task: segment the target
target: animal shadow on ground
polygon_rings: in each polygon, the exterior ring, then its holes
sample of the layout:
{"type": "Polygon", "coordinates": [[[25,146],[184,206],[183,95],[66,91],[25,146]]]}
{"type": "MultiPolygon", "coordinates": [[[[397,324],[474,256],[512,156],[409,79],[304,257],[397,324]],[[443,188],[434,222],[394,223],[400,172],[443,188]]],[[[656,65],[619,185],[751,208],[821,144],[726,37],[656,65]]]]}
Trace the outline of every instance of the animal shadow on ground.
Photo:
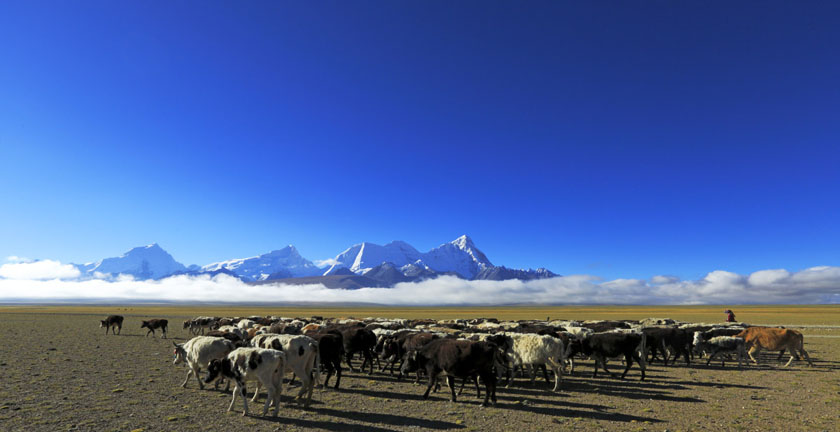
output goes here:
{"type": "Polygon", "coordinates": [[[255,418],[269,422],[291,426],[298,428],[302,428],[306,430],[314,429],[333,431],[353,431],[362,430],[374,432],[391,432],[395,430],[373,426],[368,424],[362,425],[337,422],[332,420],[313,420],[294,418],[289,418],[283,417],[281,412],[278,417],[255,417],[255,418]]]}
{"type": "Polygon", "coordinates": [[[673,396],[670,392],[649,387],[647,383],[632,382],[630,381],[614,380],[604,381],[596,379],[587,381],[568,381],[567,385],[564,390],[571,392],[593,393],[639,400],[645,399],[675,402],[695,402],[693,403],[705,402],[704,400],[692,397],[673,396]]]}
{"type": "Polygon", "coordinates": [[[768,387],[739,384],[724,383],[716,382],[694,381],[675,381],[673,383],[688,386],[712,387],[723,388],[738,388],[745,389],[766,390],[768,387]]]}
{"type": "Polygon", "coordinates": [[[422,393],[425,390],[420,390],[420,386],[418,386],[418,393],[401,393],[378,389],[348,388],[342,388],[338,390],[342,393],[353,393],[371,397],[382,398],[388,398],[398,400],[412,400],[421,401],[423,400],[422,393]]]}
{"type": "Polygon", "coordinates": [[[564,408],[553,408],[514,403],[498,403],[497,407],[504,409],[527,412],[555,417],[559,416],[576,418],[576,417],[593,419],[616,422],[643,422],[660,423],[662,420],[650,417],[644,417],[625,414],[608,412],[604,410],[593,411],[564,408]]]}
{"type": "MultiPolygon", "coordinates": [[[[385,431],[392,430],[370,425],[414,426],[427,430],[459,429],[465,427],[452,422],[389,414],[338,410],[324,407],[315,409],[317,413],[336,418],[343,418],[357,421],[362,420],[367,424],[362,425],[341,423],[333,421],[313,422],[320,424],[311,426],[331,430],[359,430],[363,429],[367,431],[385,431]]],[[[282,423],[292,424],[299,426],[310,427],[300,423],[301,419],[289,419],[281,417],[276,418],[268,417],[267,420],[282,423]]]]}

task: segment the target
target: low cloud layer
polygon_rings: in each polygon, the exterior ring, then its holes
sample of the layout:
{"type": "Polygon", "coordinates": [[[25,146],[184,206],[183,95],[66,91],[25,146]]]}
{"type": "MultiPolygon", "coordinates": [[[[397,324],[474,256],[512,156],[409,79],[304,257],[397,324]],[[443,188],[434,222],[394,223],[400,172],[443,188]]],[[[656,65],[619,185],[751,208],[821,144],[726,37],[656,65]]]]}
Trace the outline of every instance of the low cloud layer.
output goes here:
{"type": "Polygon", "coordinates": [[[401,283],[392,288],[366,288],[355,290],[328,289],[322,285],[249,285],[227,275],[207,276],[176,276],[157,281],[137,281],[125,276],[115,280],[103,279],[73,280],[80,275],[74,267],[53,261],[38,261],[26,263],[10,263],[0,266],[0,302],[30,301],[47,302],[60,299],[65,300],[94,301],[102,299],[126,301],[158,300],[163,301],[308,303],[313,302],[352,303],[370,303],[390,305],[481,305],[516,304],[739,304],[760,303],[795,304],[840,303],[840,267],[827,266],[815,267],[796,272],[781,270],[763,270],[745,276],[721,270],[710,272],[700,280],[684,281],[672,276],[654,276],[649,279],[618,279],[606,281],[592,275],[575,275],[532,281],[468,281],[449,276],[416,283],[401,283]]]}
{"type": "MultiPolygon", "coordinates": [[[[41,280],[64,279],[71,279],[79,277],[81,273],[75,266],[50,260],[30,261],[23,260],[18,257],[8,257],[9,263],[0,266],[0,278],[20,280],[41,280]]],[[[0,298],[4,293],[0,291],[0,298]]]]}

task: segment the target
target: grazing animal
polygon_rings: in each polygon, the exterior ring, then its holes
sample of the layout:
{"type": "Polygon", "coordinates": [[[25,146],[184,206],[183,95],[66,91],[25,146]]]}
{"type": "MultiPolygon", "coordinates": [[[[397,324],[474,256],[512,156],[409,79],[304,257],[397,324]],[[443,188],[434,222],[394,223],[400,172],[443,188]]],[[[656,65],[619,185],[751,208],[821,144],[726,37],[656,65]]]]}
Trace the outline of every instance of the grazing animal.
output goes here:
{"type": "Polygon", "coordinates": [[[311,331],[305,334],[318,342],[319,354],[321,367],[327,372],[326,378],[324,379],[323,386],[327,388],[329,380],[333,374],[337,375],[334,387],[335,389],[339,388],[342,372],[341,361],[344,355],[343,337],[340,332],[335,331],[318,333],[320,332],[311,331]]]}
{"type": "Polygon", "coordinates": [[[168,320],[164,319],[154,319],[146,321],[142,321],[141,328],[148,328],[146,335],[147,337],[150,333],[155,337],[155,330],[160,329],[162,333],[162,336],[165,340],[166,336],[168,323],[168,320]]]}
{"type": "Polygon", "coordinates": [[[763,349],[772,351],[783,350],[788,350],[791,354],[789,361],[783,366],[788,367],[796,356],[797,352],[805,358],[809,366],[814,366],[804,348],[804,340],[803,335],[799,332],[794,330],[778,328],[760,327],[751,327],[739,332],[736,337],[744,338],[746,345],[749,349],[747,353],[752,361],[757,364],[754,354],[759,352],[763,349]]]}
{"type": "Polygon", "coordinates": [[[118,315],[110,315],[104,320],[100,320],[100,328],[106,328],[105,334],[108,334],[109,328],[113,334],[120,334],[123,321],[125,317],[118,315]],[[114,332],[114,327],[118,328],[116,332],[114,332]]]}
{"type": "MultiPolygon", "coordinates": [[[[415,332],[403,332],[394,337],[384,341],[380,357],[386,360],[386,364],[382,370],[386,369],[390,364],[392,376],[394,367],[399,361],[398,369],[400,369],[405,358],[406,353],[412,350],[418,350],[430,341],[440,338],[436,335],[431,333],[415,332]]],[[[398,379],[402,377],[401,372],[398,379]]],[[[418,373],[418,383],[420,377],[418,373]]]]}
{"type": "MultiPolygon", "coordinates": [[[[567,355],[563,340],[549,335],[526,334],[516,333],[503,333],[513,342],[505,345],[512,347],[506,353],[508,364],[513,367],[520,366],[546,366],[554,372],[555,380],[553,391],[559,391],[562,378],[561,373],[567,355]]],[[[535,375],[532,369],[531,374],[531,384],[534,385],[535,375]]],[[[506,386],[510,385],[509,375],[506,386]]]]}
{"type": "MultiPolygon", "coordinates": [[[[719,336],[708,339],[704,338],[704,333],[700,332],[695,332],[693,340],[693,345],[698,352],[702,351],[708,353],[709,357],[706,364],[709,365],[716,355],[723,353],[735,353],[737,357],[739,370],[742,366],[742,362],[746,354],[744,339],[738,337],[726,336],[719,336]]],[[[722,367],[725,366],[725,357],[722,357],[722,367]]]]}
{"type": "Polygon", "coordinates": [[[641,380],[645,380],[646,360],[646,336],[641,333],[605,332],[603,333],[595,333],[581,340],[573,340],[569,356],[580,353],[594,357],[595,363],[593,374],[593,378],[597,376],[598,364],[600,363],[605,371],[614,376],[606,367],[606,358],[619,356],[623,355],[625,360],[625,369],[620,378],[624,378],[632,365],[634,359],[638,362],[641,372],[641,380]]]}
{"type": "Polygon", "coordinates": [[[338,329],[342,333],[344,346],[346,362],[352,373],[355,372],[351,362],[353,355],[360,351],[363,354],[364,360],[359,370],[364,370],[365,365],[368,364],[370,368],[369,374],[372,374],[374,369],[373,360],[373,350],[376,345],[376,337],[373,332],[362,327],[351,326],[338,329]]]}
{"type": "Polygon", "coordinates": [[[481,406],[486,406],[489,398],[495,406],[496,375],[494,371],[494,365],[501,360],[496,358],[501,355],[495,345],[489,342],[448,339],[438,339],[430,342],[417,351],[412,351],[407,354],[407,361],[403,364],[402,371],[407,372],[418,369],[425,370],[429,381],[423,398],[427,399],[439,376],[445,374],[451,395],[450,400],[456,403],[455,386],[455,377],[467,379],[478,376],[484,384],[486,392],[481,406]]]}
{"type": "Polygon", "coordinates": [[[188,367],[188,372],[184,382],[180,386],[185,388],[191,375],[195,375],[197,381],[200,388],[203,389],[203,384],[199,376],[202,368],[206,368],[212,360],[223,358],[235,348],[232,342],[221,337],[197,336],[182,344],[177,344],[173,342],[174,348],[174,364],[186,363],[188,367]]]}
{"type": "Polygon", "coordinates": [[[595,332],[606,332],[611,330],[620,329],[630,329],[631,327],[628,323],[621,321],[595,321],[593,322],[585,322],[581,324],[581,327],[589,328],[595,332]]]}
{"type": "Polygon", "coordinates": [[[280,350],[284,352],[286,356],[285,371],[291,371],[301,379],[302,385],[298,395],[294,398],[300,401],[303,400],[304,407],[309,408],[315,383],[321,381],[320,372],[320,363],[318,343],[310,337],[302,335],[284,335],[268,334],[257,337],[251,342],[256,342],[255,346],[262,348],[280,350]]]}
{"type": "Polygon", "coordinates": [[[257,324],[254,320],[244,319],[239,321],[236,325],[239,328],[243,330],[247,330],[248,329],[256,326],[257,324]]]}
{"type": "Polygon", "coordinates": [[[184,322],[184,328],[189,328],[191,334],[195,335],[200,334],[204,334],[205,329],[211,330],[218,325],[218,319],[213,317],[197,317],[197,318],[190,320],[184,322]]]}
{"type": "Polygon", "coordinates": [[[674,362],[676,362],[682,354],[688,366],[690,363],[690,356],[689,347],[691,344],[691,335],[684,330],[673,327],[648,327],[641,330],[647,336],[646,344],[649,350],[650,358],[651,362],[656,359],[657,350],[661,351],[663,355],[663,363],[667,366],[670,353],[674,353],[674,362]]]}
{"type": "Polygon", "coordinates": [[[282,391],[283,373],[285,366],[285,354],[281,351],[272,349],[250,348],[238,348],[221,359],[213,359],[208,366],[208,373],[204,383],[209,383],[221,377],[232,379],[235,385],[228,411],[233,407],[237,394],[241,396],[244,408],[243,416],[248,414],[247,398],[245,394],[245,382],[250,381],[257,381],[258,385],[255,391],[254,401],[257,397],[261,386],[266,388],[267,394],[262,415],[266,416],[270,403],[274,405],[273,415],[276,417],[278,413],[282,391]]]}
{"type": "Polygon", "coordinates": [[[306,325],[301,329],[301,332],[305,334],[314,331],[320,331],[323,326],[319,324],[315,323],[311,323],[306,325]]]}
{"type": "Polygon", "coordinates": [[[247,346],[248,345],[241,336],[239,336],[236,332],[215,330],[211,330],[204,335],[206,336],[221,337],[226,339],[230,341],[237,347],[247,346]]]}

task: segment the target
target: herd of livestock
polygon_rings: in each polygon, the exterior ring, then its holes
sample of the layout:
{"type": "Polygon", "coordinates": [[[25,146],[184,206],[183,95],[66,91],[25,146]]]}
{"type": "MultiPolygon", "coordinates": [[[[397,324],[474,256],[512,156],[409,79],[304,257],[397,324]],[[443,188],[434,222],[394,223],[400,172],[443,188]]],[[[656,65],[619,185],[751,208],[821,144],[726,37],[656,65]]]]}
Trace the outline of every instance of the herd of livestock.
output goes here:
{"type": "MultiPolygon", "coordinates": [[[[456,379],[463,379],[459,395],[467,383],[472,383],[481,398],[480,382],[485,390],[482,405],[496,402],[496,382],[504,378],[506,387],[517,374],[526,373],[533,383],[539,373],[550,383],[549,373],[554,376],[553,392],[561,389],[562,374],[574,373],[575,359],[589,358],[594,360],[593,378],[601,367],[608,374],[607,360],[620,357],[624,365],[622,380],[635,362],[644,381],[647,362],[675,363],[682,357],[688,366],[694,356],[706,356],[707,366],[717,356],[725,367],[726,358],[736,357],[739,369],[746,357],[758,364],[755,356],[760,350],[778,351],[780,360],[786,351],[791,355],[785,367],[802,356],[811,365],[801,333],[792,329],[751,326],[735,322],[715,325],[677,322],[669,319],[650,319],[639,321],[531,321],[501,322],[495,319],[446,320],[364,319],[253,317],[244,318],[199,317],[184,321],[183,326],[193,337],[185,343],[174,344],[174,364],[187,364],[188,371],[182,387],[194,376],[200,388],[209,383],[235,385],[228,411],[233,408],[237,395],[243,399],[244,414],[248,413],[245,382],[255,382],[253,402],[264,387],[267,393],[262,415],[273,405],[273,414],[277,416],[285,375],[293,373],[289,382],[301,381],[300,390],[294,399],[308,408],[315,385],[327,387],[335,375],[334,388],[339,389],[343,362],[355,373],[353,362],[358,355],[362,360],[358,370],[374,374],[374,363],[381,373],[397,374],[398,379],[413,373],[418,383],[424,375],[427,382],[424,399],[443,382],[448,385],[451,401],[456,401],[456,379]]],[[[165,339],[169,322],[163,318],[141,322],[148,335],[160,330],[165,339]]],[[[113,315],[101,321],[101,327],[115,334],[122,330],[123,316],[113,315]]]]}

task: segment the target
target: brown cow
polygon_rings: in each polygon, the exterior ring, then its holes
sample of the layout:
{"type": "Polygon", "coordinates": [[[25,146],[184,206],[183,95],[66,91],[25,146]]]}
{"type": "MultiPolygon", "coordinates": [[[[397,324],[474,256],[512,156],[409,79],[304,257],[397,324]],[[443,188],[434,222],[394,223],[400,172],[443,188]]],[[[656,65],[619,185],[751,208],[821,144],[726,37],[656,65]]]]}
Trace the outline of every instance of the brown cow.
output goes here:
{"type": "Polygon", "coordinates": [[[166,337],[168,322],[168,320],[164,319],[153,319],[148,321],[144,320],[142,321],[141,328],[148,328],[146,335],[147,337],[151,333],[155,337],[155,330],[159,328],[162,332],[164,340],[166,337]]]}
{"type": "Polygon", "coordinates": [[[100,320],[100,328],[105,328],[106,330],[105,334],[107,334],[110,329],[113,334],[119,334],[123,323],[124,317],[119,315],[110,315],[104,320],[100,320]],[[117,328],[117,333],[114,332],[114,328],[117,328]]]}
{"type": "Polygon", "coordinates": [[[750,327],[735,335],[735,337],[744,338],[747,347],[749,347],[748,355],[754,363],[758,363],[753,354],[759,352],[763,349],[772,351],[783,350],[787,350],[791,353],[791,357],[784,367],[789,366],[796,356],[797,351],[804,357],[810,366],[814,366],[804,348],[804,340],[803,336],[800,332],[793,330],[779,328],[759,327],[750,327]]]}

